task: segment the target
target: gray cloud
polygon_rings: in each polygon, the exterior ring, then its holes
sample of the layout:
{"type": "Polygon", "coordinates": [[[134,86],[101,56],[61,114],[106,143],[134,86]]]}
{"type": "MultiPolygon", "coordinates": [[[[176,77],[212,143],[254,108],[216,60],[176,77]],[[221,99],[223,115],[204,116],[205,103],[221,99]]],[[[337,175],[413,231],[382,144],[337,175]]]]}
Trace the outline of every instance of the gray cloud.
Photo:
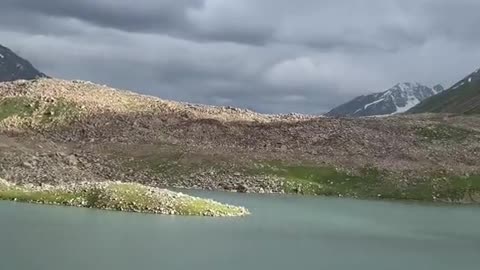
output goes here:
{"type": "Polygon", "coordinates": [[[0,11],[0,42],[29,59],[44,72],[54,76],[69,79],[84,79],[172,99],[222,105],[242,106],[264,112],[296,112],[320,113],[357,95],[382,90],[400,81],[416,81],[431,85],[438,82],[449,85],[480,65],[480,35],[476,32],[480,19],[476,11],[480,9],[480,2],[473,0],[372,0],[367,2],[358,0],[304,0],[300,1],[280,0],[138,0],[134,3],[126,0],[90,0],[76,1],[54,0],[3,0],[0,11]]]}
{"type": "Polygon", "coordinates": [[[3,0],[7,3],[2,4],[4,9],[20,11],[27,15],[36,14],[46,16],[66,18],[73,18],[94,24],[100,27],[109,27],[133,32],[138,31],[170,31],[174,32],[186,27],[185,13],[187,8],[197,6],[202,3],[197,0],[178,0],[174,1],[164,0],[143,0],[134,2],[123,0],[103,0],[99,1],[93,0],[72,1],[58,0],[44,0],[40,1],[28,0],[3,0]]]}

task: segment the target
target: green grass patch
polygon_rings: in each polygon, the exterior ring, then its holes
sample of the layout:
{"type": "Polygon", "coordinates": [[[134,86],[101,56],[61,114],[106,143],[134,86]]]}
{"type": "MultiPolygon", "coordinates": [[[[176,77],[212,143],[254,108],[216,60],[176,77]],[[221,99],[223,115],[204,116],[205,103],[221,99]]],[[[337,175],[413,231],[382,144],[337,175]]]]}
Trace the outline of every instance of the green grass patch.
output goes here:
{"type": "Polygon", "coordinates": [[[10,97],[4,99],[0,101],[0,121],[12,116],[28,117],[33,115],[33,113],[38,105],[31,99],[23,97],[10,97]]]}
{"type": "Polygon", "coordinates": [[[425,177],[419,177],[415,179],[409,179],[405,182],[401,183],[398,179],[398,175],[392,175],[388,172],[379,170],[373,167],[366,167],[355,172],[347,172],[330,167],[324,167],[292,165],[287,165],[276,162],[272,162],[267,164],[258,165],[249,172],[258,175],[273,175],[278,177],[284,181],[284,190],[288,193],[297,193],[309,195],[340,196],[344,197],[365,198],[375,198],[399,200],[438,201],[445,201],[462,202],[470,197],[480,193],[480,176],[476,175],[470,176],[455,176],[442,173],[425,177]]]}
{"type": "Polygon", "coordinates": [[[294,165],[284,165],[277,162],[259,165],[249,172],[256,175],[272,175],[285,179],[284,183],[285,191],[291,193],[299,193],[311,195],[328,195],[326,196],[336,195],[356,197],[363,197],[370,196],[375,193],[376,188],[382,181],[381,176],[381,172],[375,168],[371,167],[364,168],[357,174],[345,172],[332,167],[323,167],[294,165]]]}
{"type": "Polygon", "coordinates": [[[243,215],[243,211],[242,209],[218,203],[210,200],[194,199],[189,199],[187,200],[179,200],[176,204],[176,208],[179,214],[184,215],[203,215],[207,216],[212,215],[228,216],[232,216],[243,215]]]}
{"type": "Polygon", "coordinates": [[[23,202],[35,202],[49,204],[67,205],[74,202],[72,200],[77,199],[77,195],[58,191],[30,191],[28,192],[23,188],[14,187],[4,191],[0,191],[0,199],[5,200],[9,200],[23,202]]]}
{"type": "Polygon", "coordinates": [[[412,108],[408,113],[423,113],[427,112],[438,113],[442,112],[447,113],[472,114],[480,114],[479,98],[480,88],[480,81],[474,81],[463,84],[445,91],[429,98],[425,100],[418,105],[412,108]]]}
{"type": "Polygon", "coordinates": [[[432,176],[419,182],[415,182],[407,186],[401,187],[394,187],[390,188],[389,192],[384,192],[382,197],[392,199],[410,200],[429,201],[467,202],[474,202],[470,199],[480,194],[480,176],[452,176],[436,177],[432,176]]]}
{"type": "Polygon", "coordinates": [[[67,124],[74,120],[80,116],[80,109],[74,104],[61,99],[50,102],[44,101],[37,99],[25,97],[8,97],[0,100],[0,122],[10,118],[16,118],[17,120],[11,124],[17,125],[19,126],[27,124],[27,125],[41,128],[67,124]]]}
{"type": "Polygon", "coordinates": [[[248,211],[244,208],[219,203],[211,200],[198,198],[179,193],[159,189],[136,184],[114,183],[113,182],[84,184],[54,187],[38,187],[20,186],[14,185],[0,179],[0,200],[6,200],[31,203],[60,205],[93,208],[108,210],[147,213],[179,215],[212,216],[243,216],[248,214],[248,211]]]}
{"type": "Polygon", "coordinates": [[[443,178],[436,183],[436,191],[440,197],[447,198],[454,200],[460,200],[468,196],[475,196],[476,194],[480,194],[480,175],[474,175],[472,176],[456,176],[447,178],[443,178]]]}

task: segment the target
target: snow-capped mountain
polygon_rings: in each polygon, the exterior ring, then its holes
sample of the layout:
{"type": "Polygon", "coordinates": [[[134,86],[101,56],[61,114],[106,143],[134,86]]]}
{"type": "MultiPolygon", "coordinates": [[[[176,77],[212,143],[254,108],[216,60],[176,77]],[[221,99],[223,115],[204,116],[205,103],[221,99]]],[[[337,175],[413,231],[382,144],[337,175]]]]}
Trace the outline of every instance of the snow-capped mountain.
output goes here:
{"type": "Polygon", "coordinates": [[[326,114],[328,116],[346,116],[351,117],[372,116],[391,115],[406,112],[424,100],[445,90],[441,85],[437,85],[431,88],[417,83],[406,83],[400,83],[383,92],[360,96],[346,103],[335,108],[326,114]]]}
{"type": "Polygon", "coordinates": [[[4,46],[0,45],[0,82],[5,81],[11,81],[15,80],[24,79],[28,80],[40,77],[46,77],[46,75],[37,70],[31,63],[15,54],[14,52],[4,46]]]}

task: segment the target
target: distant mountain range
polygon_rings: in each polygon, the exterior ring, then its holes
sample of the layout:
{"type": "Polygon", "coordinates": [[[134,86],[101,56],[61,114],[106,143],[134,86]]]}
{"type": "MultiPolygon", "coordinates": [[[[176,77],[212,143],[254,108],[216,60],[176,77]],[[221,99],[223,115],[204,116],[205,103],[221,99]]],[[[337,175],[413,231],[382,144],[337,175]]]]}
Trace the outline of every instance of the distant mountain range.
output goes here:
{"type": "Polygon", "coordinates": [[[0,45],[0,82],[5,81],[12,81],[22,79],[28,80],[33,79],[40,77],[47,77],[45,74],[39,71],[28,61],[22,58],[16,54],[8,48],[0,45]]]}
{"type": "Polygon", "coordinates": [[[471,114],[480,114],[480,68],[474,72],[470,74],[447,90],[422,102],[417,106],[408,111],[410,113],[424,113],[428,112],[435,113],[448,113],[471,114]]]}
{"type": "Polygon", "coordinates": [[[445,90],[442,85],[437,85],[431,88],[417,83],[407,83],[400,83],[385,91],[368,95],[359,96],[348,102],[335,108],[326,114],[326,116],[339,117],[351,117],[374,116],[391,115],[406,112],[424,100],[445,90]]]}

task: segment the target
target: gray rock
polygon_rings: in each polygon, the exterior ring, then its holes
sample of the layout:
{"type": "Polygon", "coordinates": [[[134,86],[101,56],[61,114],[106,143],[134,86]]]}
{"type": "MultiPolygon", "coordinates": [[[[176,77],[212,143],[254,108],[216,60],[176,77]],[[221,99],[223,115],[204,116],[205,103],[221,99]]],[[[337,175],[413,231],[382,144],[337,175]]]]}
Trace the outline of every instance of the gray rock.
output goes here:
{"type": "Polygon", "coordinates": [[[76,156],[74,155],[71,155],[67,156],[66,160],[68,165],[75,166],[79,165],[78,164],[78,160],[76,156]]]}
{"type": "Polygon", "coordinates": [[[237,185],[237,189],[236,187],[237,192],[244,193],[248,192],[249,188],[244,184],[241,184],[237,185]]]}
{"type": "Polygon", "coordinates": [[[22,163],[22,165],[27,168],[32,169],[34,169],[34,165],[26,161],[22,163]]]}

